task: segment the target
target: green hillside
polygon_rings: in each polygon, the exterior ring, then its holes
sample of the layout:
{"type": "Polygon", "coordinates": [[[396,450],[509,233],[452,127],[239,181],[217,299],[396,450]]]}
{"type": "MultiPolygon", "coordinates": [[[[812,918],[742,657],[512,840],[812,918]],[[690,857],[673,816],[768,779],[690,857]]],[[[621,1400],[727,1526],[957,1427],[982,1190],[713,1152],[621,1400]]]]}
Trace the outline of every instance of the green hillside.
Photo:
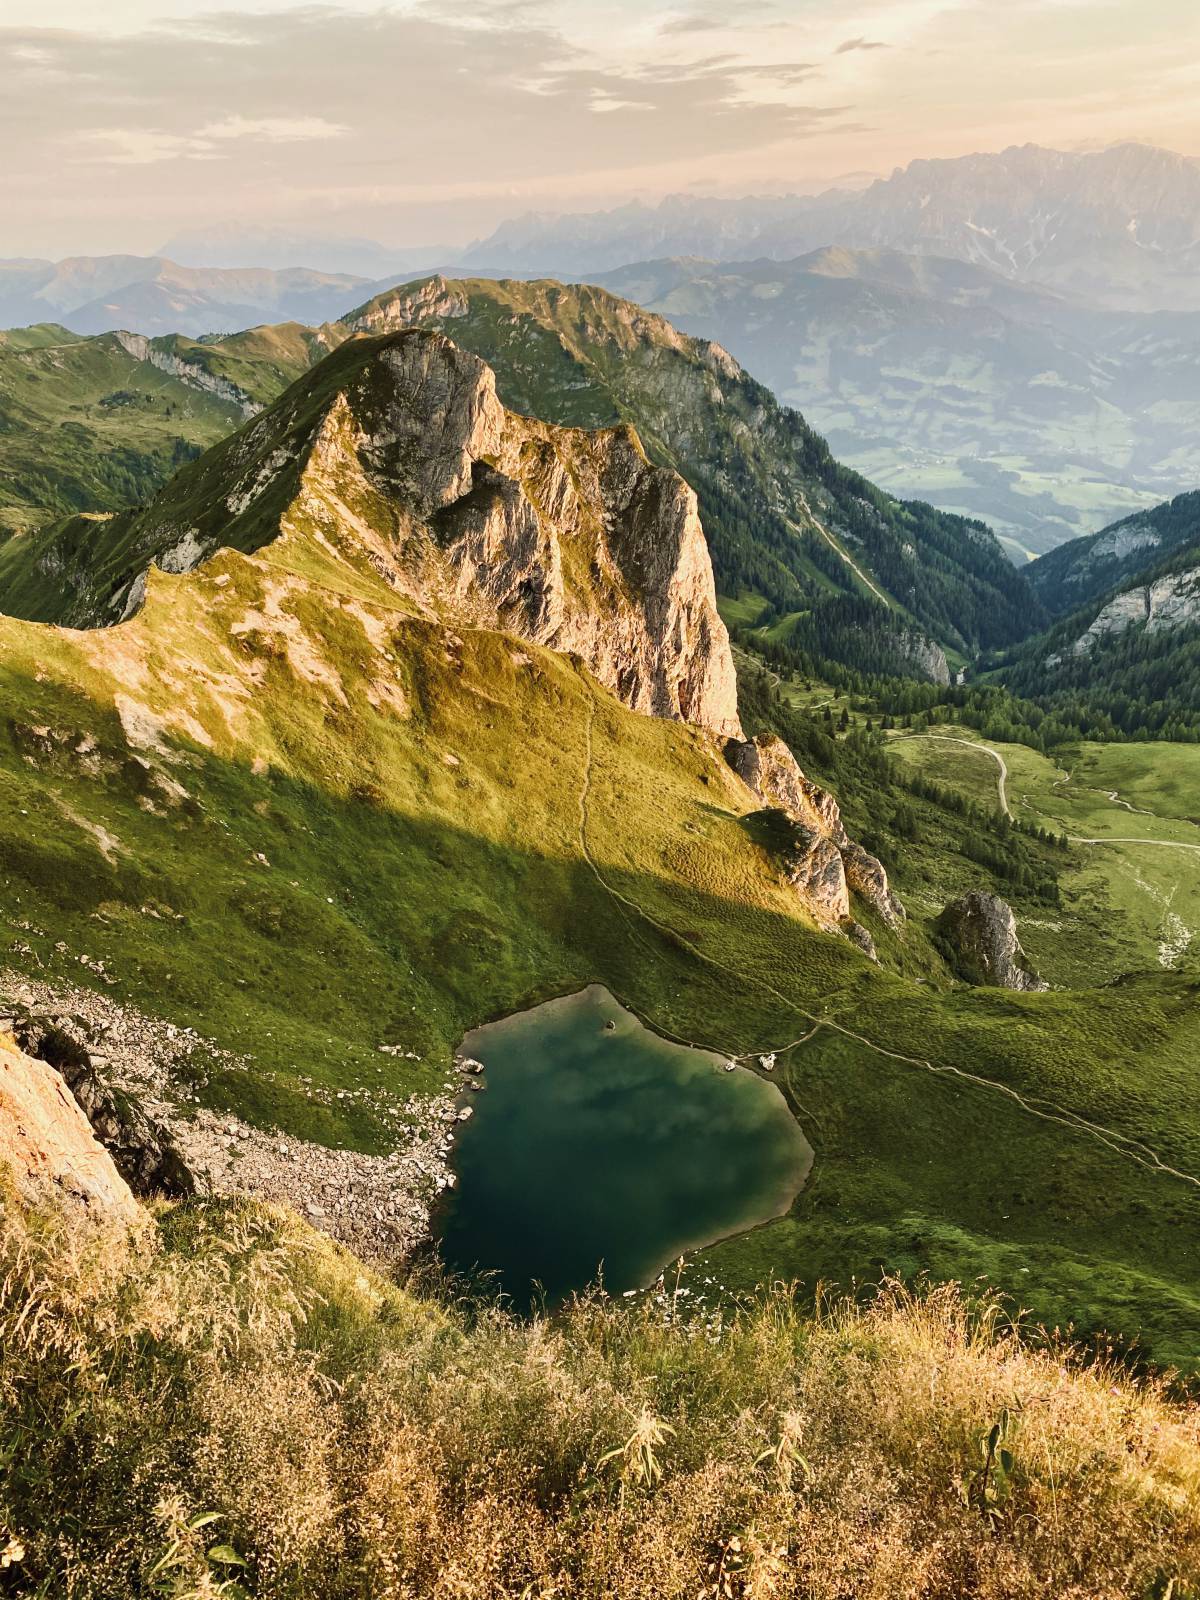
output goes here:
{"type": "Polygon", "coordinates": [[[149,341],[118,333],[83,338],[49,324],[0,335],[0,531],[22,533],[71,513],[110,512],[148,500],[175,470],[234,429],[251,410],[269,401],[328,348],[333,336],[291,324],[203,342],[172,335],[149,341]]]}

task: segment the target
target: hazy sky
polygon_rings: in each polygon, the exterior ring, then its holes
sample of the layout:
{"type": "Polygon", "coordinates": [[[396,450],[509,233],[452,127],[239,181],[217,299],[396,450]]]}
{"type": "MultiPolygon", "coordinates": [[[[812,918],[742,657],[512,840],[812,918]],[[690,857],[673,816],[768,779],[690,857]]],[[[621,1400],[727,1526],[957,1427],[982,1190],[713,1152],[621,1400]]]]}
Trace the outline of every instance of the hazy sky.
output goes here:
{"type": "Polygon", "coordinates": [[[821,186],[851,173],[883,173],[917,156],[951,155],[1027,142],[1086,149],[1133,138],[1200,156],[1200,4],[1195,0],[752,0],[649,5],[643,0],[476,0],[472,3],[295,4],[256,0],[222,11],[188,0],[2,0],[0,7],[0,256],[154,249],[181,227],[228,223],[365,234],[391,244],[464,243],[521,210],[590,208],[677,191],[736,193],[821,186]]]}

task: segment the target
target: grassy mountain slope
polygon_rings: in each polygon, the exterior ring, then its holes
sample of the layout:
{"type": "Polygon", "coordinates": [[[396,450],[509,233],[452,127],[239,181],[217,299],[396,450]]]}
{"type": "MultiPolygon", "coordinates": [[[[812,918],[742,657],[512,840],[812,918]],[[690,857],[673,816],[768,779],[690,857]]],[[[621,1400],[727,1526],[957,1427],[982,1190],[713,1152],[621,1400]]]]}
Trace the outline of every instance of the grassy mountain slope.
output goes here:
{"type": "Polygon", "coordinates": [[[7,1204],[0,1219],[0,1412],[7,1436],[29,1447],[0,1456],[0,1522],[8,1592],[101,1600],[144,1592],[244,1595],[259,1600],[493,1600],[500,1595],[807,1597],[841,1600],[900,1592],[926,1600],[1041,1600],[1047,1594],[1115,1597],[1189,1594],[1200,1575],[1200,1497],[1196,1410],[1106,1364],[1087,1366],[1061,1344],[1037,1349],[998,1329],[993,1306],[971,1315],[952,1291],[914,1299],[893,1290],[864,1310],[838,1303],[813,1320],[778,1294],[715,1327],[710,1309],[666,1296],[640,1307],[593,1301],[548,1324],[468,1312],[387,1282],[300,1222],[258,1205],[175,1207],[162,1214],[154,1246],[105,1237],[80,1249],[78,1227],[7,1204]]]}
{"type": "MultiPolygon", "coordinates": [[[[49,983],[88,982],[237,1052],[237,1061],[200,1070],[188,1089],[204,1103],[319,1141],[387,1149],[409,1096],[440,1089],[454,1046],[469,1026],[537,999],[599,980],[661,1028],[739,1054],[779,1049],[776,1077],[818,1152],[813,1177],[787,1218],[712,1252],[734,1288],[774,1277],[874,1279],[882,1266],[1018,1280],[1027,1303],[1049,1320],[1137,1333],[1160,1358],[1200,1362],[1200,1286],[1184,1241],[1200,1222],[1196,983],[1159,974],[1104,991],[1023,995],[953,988],[919,921],[901,939],[872,924],[886,963],[877,968],[846,941],[817,932],[784,880],[749,797],[700,730],[629,713],[574,662],[496,632],[439,626],[379,578],[345,518],[341,544],[297,511],[284,535],[248,554],[229,548],[186,576],[152,570],[144,609],[124,625],[83,633],[0,619],[0,860],[13,966],[49,983]],[[421,1058],[380,1060],[382,1039],[421,1058]]],[[[169,492],[185,510],[201,489],[237,490],[231,440],[183,474],[169,492]]],[[[372,347],[348,347],[309,380],[309,396],[372,347]]],[[[230,527],[251,546],[270,521],[266,506],[230,527]]]]}

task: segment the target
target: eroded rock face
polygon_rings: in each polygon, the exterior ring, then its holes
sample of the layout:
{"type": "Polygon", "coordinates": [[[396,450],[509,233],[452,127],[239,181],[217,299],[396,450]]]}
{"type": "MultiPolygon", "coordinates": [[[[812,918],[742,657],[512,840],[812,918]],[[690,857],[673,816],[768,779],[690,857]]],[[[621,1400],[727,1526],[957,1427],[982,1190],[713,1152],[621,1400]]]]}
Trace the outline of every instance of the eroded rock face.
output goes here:
{"type": "Polygon", "coordinates": [[[837,803],[832,795],[805,777],[786,743],[777,736],[762,734],[753,739],[731,742],[727,750],[728,763],[759,799],[786,812],[820,835],[831,839],[840,846],[847,838],[837,803]]]}
{"type": "Polygon", "coordinates": [[[109,1154],[95,1137],[90,1123],[61,1076],[51,1065],[25,1054],[8,1032],[0,1032],[0,1165],[7,1166],[23,1195],[35,1201],[64,1196],[97,1220],[132,1226],[142,1225],[146,1217],[109,1154]]]}
{"type": "MultiPolygon", "coordinates": [[[[1200,568],[1193,568],[1158,579],[1149,585],[1135,587],[1118,594],[1101,609],[1084,633],[1070,648],[1075,656],[1088,654],[1097,642],[1112,634],[1122,633],[1134,626],[1144,626],[1146,633],[1158,633],[1200,622],[1200,568]]],[[[1047,665],[1057,665],[1062,657],[1054,656],[1048,659],[1047,665]]]]}
{"type": "Polygon", "coordinates": [[[901,926],[906,916],[903,906],[891,892],[884,865],[847,834],[835,797],[805,776],[783,739],[764,733],[751,740],[731,740],[725,749],[729,763],[760,801],[784,812],[795,823],[796,845],[788,857],[787,873],[790,881],[809,899],[820,920],[841,923],[850,917],[849,890],[857,894],[893,927],[901,926]]]}
{"type": "Polygon", "coordinates": [[[693,491],[676,473],[650,464],[632,428],[562,429],[510,411],[499,401],[491,368],[440,334],[413,329],[343,346],[336,391],[280,401],[232,441],[212,467],[212,483],[187,503],[185,523],[168,490],[147,512],[137,535],[176,571],[196,565],[223,544],[255,549],[280,537],[312,541],[384,579],[424,615],[454,627],[500,628],[555,650],[574,653],[634,711],[695,723],[721,736],[740,735],[734,667],[726,630],[717,611],[712,569],[693,491]]]}
{"type": "Polygon", "coordinates": [[[841,853],[832,840],[806,827],[800,822],[793,823],[793,842],[784,858],[785,875],[822,922],[839,924],[850,919],[850,905],[846,874],[841,853]]]}
{"type": "Polygon", "coordinates": [[[693,722],[722,735],[737,732],[736,679],[726,631],[717,612],[713,574],[693,492],[677,474],[650,465],[632,429],[595,432],[555,428],[508,412],[497,398],[492,369],[439,335],[415,332],[395,338],[376,358],[387,379],[347,402],[356,426],[355,448],[366,477],[409,520],[399,560],[421,594],[447,600],[462,621],[503,628],[550,648],[578,654],[607,686],[636,711],[693,722]]]}
{"type": "Polygon", "coordinates": [[[986,891],[974,891],[947,905],[941,916],[939,930],[950,951],[953,962],[962,977],[971,983],[1020,991],[1044,991],[1049,987],[1033,969],[1022,951],[1017,935],[1016,920],[1011,907],[1000,897],[986,891]]]}

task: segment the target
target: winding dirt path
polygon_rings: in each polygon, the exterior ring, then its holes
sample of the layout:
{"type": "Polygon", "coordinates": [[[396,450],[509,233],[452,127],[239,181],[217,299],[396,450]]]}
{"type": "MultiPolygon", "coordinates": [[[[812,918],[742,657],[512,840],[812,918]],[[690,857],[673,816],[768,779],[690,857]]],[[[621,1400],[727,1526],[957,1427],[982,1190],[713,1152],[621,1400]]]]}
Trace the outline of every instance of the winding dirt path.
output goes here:
{"type": "Polygon", "coordinates": [[[940,1076],[950,1077],[1005,1096],[1032,1117],[1059,1125],[1098,1142],[1113,1153],[1130,1160],[1148,1170],[1170,1176],[1200,1189],[1200,1178],[1165,1163],[1151,1147],[1134,1138],[1094,1122],[1047,1101],[1024,1095],[1007,1085],[950,1065],[892,1050],[827,1016],[812,1014],[758,974],[742,972],[705,953],[670,925],[661,921],[608,882],[593,856],[587,839],[594,758],[593,733],[596,699],[590,694],[585,736],[585,763],[579,798],[580,851],[601,888],[619,907],[627,923],[631,916],[660,932],[689,952],[698,962],[743,984],[749,981],[773,997],[788,1010],[809,1024],[809,1031],[801,1038],[779,1046],[763,1046],[747,1052],[724,1051],[730,1059],[742,1062],[764,1054],[780,1055],[810,1039],[823,1027],[884,1058],[940,1076]]]}
{"type": "Polygon", "coordinates": [[[1200,852],[1200,844],[1170,840],[1110,836],[1095,838],[1069,835],[1067,837],[1070,843],[1094,846],[1103,845],[1140,845],[1182,849],[1194,852],[1200,852]]]}
{"type": "Polygon", "coordinates": [[[764,662],[745,651],[731,645],[731,651],[734,656],[739,657],[756,669],[766,674],[770,681],[772,687],[778,686],[782,681],[780,674],[768,668],[764,662]]]}
{"type": "Polygon", "coordinates": [[[993,748],[974,740],[959,738],[952,735],[944,735],[925,732],[907,732],[894,735],[894,740],[920,738],[952,744],[958,747],[978,751],[987,755],[998,765],[997,791],[1000,808],[1003,814],[1011,820],[1016,820],[1008,804],[1006,786],[1009,773],[1006,761],[1000,753],[993,748]]]}

